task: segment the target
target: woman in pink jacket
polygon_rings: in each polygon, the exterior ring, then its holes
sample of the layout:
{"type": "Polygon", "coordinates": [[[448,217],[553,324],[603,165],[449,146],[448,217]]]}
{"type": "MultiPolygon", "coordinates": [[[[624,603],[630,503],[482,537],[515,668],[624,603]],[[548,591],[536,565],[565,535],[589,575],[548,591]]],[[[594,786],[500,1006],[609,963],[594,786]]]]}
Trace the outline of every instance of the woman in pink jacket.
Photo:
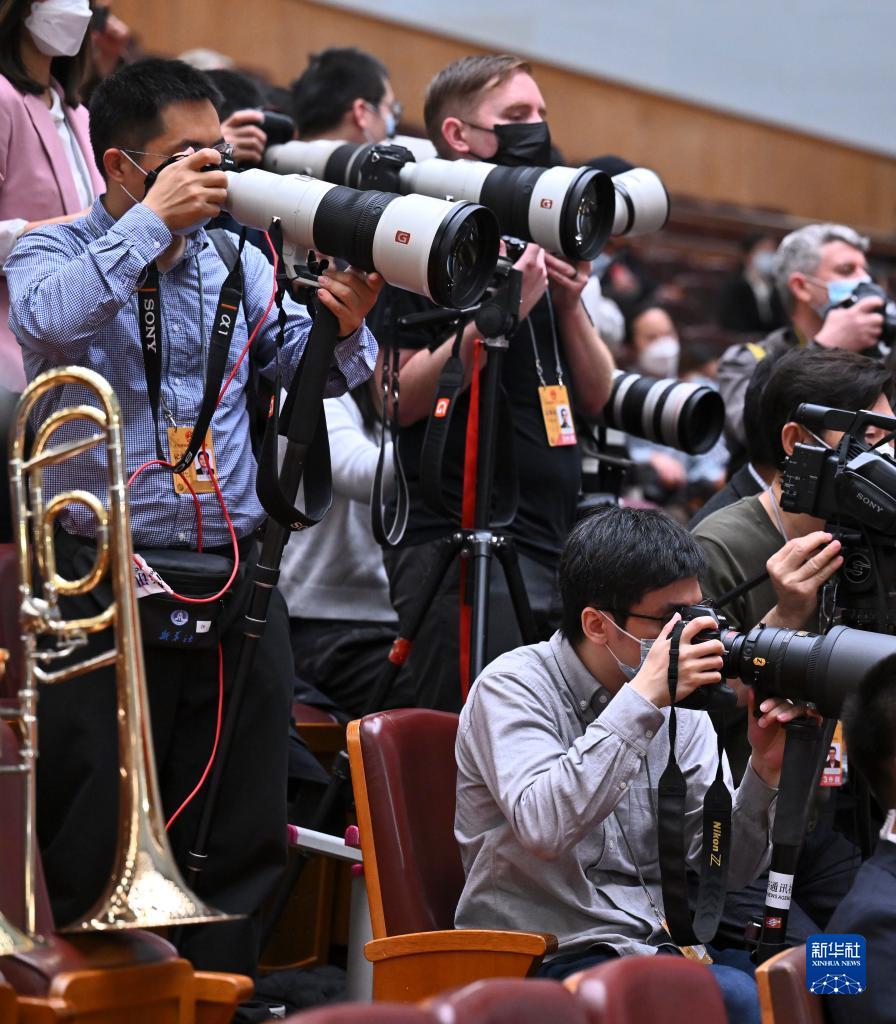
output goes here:
{"type": "MultiPolygon", "coordinates": [[[[89,0],[0,0],[0,268],[20,235],[44,223],[75,219],[85,211],[104,187],[94,161],[88,137],[88,114],[79,101],[78,90],[83,80],[88,49],[91,14],[89,0]]],[[[5,278],[0,274],[0,385],[17,392],[26,384],[19,345],[8,326],[8,294],[5,278]]]]}

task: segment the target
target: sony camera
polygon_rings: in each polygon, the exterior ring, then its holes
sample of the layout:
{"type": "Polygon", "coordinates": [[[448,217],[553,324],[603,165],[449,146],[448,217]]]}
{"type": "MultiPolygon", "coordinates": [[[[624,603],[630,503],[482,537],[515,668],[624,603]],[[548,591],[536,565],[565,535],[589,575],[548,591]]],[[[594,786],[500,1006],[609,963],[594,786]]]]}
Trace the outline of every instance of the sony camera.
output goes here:
{"type": "MultiPolygon", "coordinates": [[[[825,718],[837,718],[847,696],[871,680],[896,670],[896,637],[838,625],[822,636],[805,631],[759,625],[745,633],[730,628],[725,619],[710,607],[695,605],[678,609],[685,622],[702,615],[716,619],[717,628],[704,630],[694,638],[693,643],[719,638],[724,646],[722,678],[737,678],[757,691],[757,697],[780,697],[813,705],[825,718]]],[[[698,710],[714,711],[731,709],[736,702],[735,693],[723,682],[699,688],[676,706],[698,710]]]]}
{"type": "Polygon", "coordinates": [[[830,610],[830,620],[865,629],[896,633],[896,460],[863,441],[868,426],[877,426],[889,431],[896,431],[896,419],[867,411],[854,412],[803,403],[794,414],[793,419],[818,433],[827,430],[843,431],[843,437],[835,449],[813,444],[797,444],[785,465],[782,480],[781,507],[787,511],[810,514],[825,521],[825,529],[842,542],[843,565],[829,585],[832,595],[832,605],[823,599],[822,606],[830,610]]]}

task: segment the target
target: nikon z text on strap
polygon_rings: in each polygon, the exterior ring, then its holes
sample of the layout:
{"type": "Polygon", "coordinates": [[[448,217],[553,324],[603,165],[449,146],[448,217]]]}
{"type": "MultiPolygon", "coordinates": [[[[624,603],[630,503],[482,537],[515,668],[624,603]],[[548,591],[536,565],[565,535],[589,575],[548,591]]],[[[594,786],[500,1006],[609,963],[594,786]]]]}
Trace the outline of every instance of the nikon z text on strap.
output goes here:
{"type": "Polygon", "coordinates": [[[723,777],[721,734],[718,745],[718,766],[715,779],[706,794],[704,804],[699,886],[696,909],[692,921],[688,898],[687,853],[684,825],[685,821],[687,783],[676,761],[675,750],[677,729],[675,704],[678,678],[678,652],[683,623],[678,622],[670,635],[669,677],[670,709],[668,722],[669,742],[669,759],[658,786],[658,826],[659,858],[665,914],[673,940],[680,945],[711,942],[716,934],[725,899],[731,838],[731,796],[723,777]]]}
{"type": "MultiPolygon", "coordinates": [[[[202,401],[187,449],[176,463],[169,467],[173,473],[181,473],[193,463],[204,443],[220,392],[243,292],[242,266],[240,257],[244,241],[243,235],[237,257],[222,286],[216,309],[209,348],[202,401]]],[[[162,309],[158,268],[154,262],[147,267],[144,282],[138,289],[138,320],[148,393],[153,419],[157,456],[162,463],[168,463],[160,444],[158,433],[158,417],[161,392],[162,370],[162,309]]]]}

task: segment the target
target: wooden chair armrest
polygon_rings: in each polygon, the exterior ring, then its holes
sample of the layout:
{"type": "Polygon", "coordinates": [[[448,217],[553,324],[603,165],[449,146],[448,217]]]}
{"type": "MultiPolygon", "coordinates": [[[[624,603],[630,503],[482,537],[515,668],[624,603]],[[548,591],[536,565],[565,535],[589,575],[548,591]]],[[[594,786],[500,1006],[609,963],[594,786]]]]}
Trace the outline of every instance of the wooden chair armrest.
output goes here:
{"type": "Polygon", "coordinates": [[[216,972],[202,972],[198,971],[194,973],[195,1024],[228,1024],[237,1005],[250,997],[254,989],[253,981],[245,975],[216,972]]]}
{"type": "Polygon", "coordinates": [[[454,929],[392,936],[373,940],[365,945],[365,957],[373,963],[374,999],[413,1002],[430,997],[441,991],[489,977],[525,977],[536,973],[546,953],[555,950],[558,942],[553,935],[511,931],[454,929]]]}
{"type": "Polygon", "coordinates": [[[76,1016],[76,1008],[65,1000],[54,997],[40,997],[18,996],[17,1000],[18,1018],[19,1024],[58,1024],[62,1021],[74,1020],[76,1016]]]}
{"type": "Polygon", "coordinates": [[[492,951],[523,954],[531,956],[543,956],[557,948],[557,938],[549,934],[497,930],[453,929],[449,930],[403,934],[372,940],[365,945],[365,956],[371,962],[409,955],[433,952],[488,952],[492,951]]]}

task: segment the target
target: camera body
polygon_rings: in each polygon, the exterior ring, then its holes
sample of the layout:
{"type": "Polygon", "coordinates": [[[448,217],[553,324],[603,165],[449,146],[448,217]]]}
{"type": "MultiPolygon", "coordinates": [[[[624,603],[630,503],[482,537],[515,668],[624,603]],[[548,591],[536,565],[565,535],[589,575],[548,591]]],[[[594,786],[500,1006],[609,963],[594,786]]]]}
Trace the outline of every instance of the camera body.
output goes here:
{"type": "MultiPolygon", "coordinates": [[[[676,702],[676,706],[686,709],[712,712],[730,710],[736,706],[737,700],[735,692],[724,682],[729,670],[729,664],[726,656],[722,670],[723,681],[717,684],[705,685],[695,690],[684,699],[676,702]]],[[[695,636],[691,643],[696,644],[715,639],[723,641],[723,634],[729,632],[727,620],[708,605],[687,605],[677,609],[684,623],[700,617],[711,617],[717,624],[716,629],[705,629],[695,636]]]]}
{"type": "Polygon", "coordinates": [[[863,299],[869,297],[879,298],[881,303],[880,311],[883,316],[883,324],[879,340],[891,347],[896,341],[896,302],[878,285],[872,282],[860,282],[846,299],[830,308],[850,308],[863,299]]]}
{"type": "Polygon", "coordinates": [[[881,632],[896,633],[896,461],[861,440],[869,423],[893,430],[896,420],[864,411],[857,413],[804,404],[793,417],[813,429],[843,429],[844,435],[836,450],[809,444],[797,444],[783,469],[781,507],[787,511],[810,514],[824,520],[829,533],[841,541],[844,564],[828,587],[834,602],[822,601],[822,607],[829,610],[829,621],[881,632]]]}

